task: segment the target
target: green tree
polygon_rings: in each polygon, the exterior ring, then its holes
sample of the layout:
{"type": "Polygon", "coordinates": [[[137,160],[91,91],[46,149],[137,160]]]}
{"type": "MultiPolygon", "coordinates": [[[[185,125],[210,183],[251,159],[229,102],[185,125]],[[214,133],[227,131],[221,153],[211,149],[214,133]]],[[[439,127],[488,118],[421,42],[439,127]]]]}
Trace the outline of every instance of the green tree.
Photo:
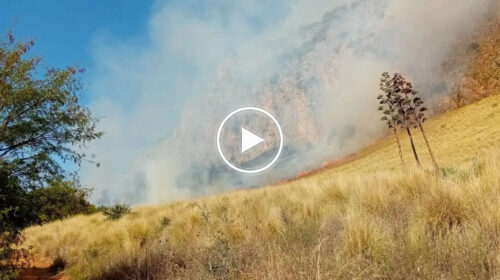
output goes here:
{"type": "Polygon", "coordinates": [[[75,146],[82,145],[99,137],[102,132],[97,132],[95,127],[96,123],[89,110],[79,105],[79,93],[81,89],[79,75],[84,71],[69,67],[62,69],[48,68],[41,78],[36,78],[39,74],[38,67],[41,60],[37,57],[27,57],[27,53],[34,44],[33,40],[26,43],[16,43],[10,34],[8,42],[0,44],[0,152],[1,170],[18,179],[21,186],[27,188],[39,186],[54,179],[61,174],[62,170],[56,159],[73,161],[79,163],[85,155],[74,149],[75,146]]]}
{"type": "Polygon", "coordinates": [[[402,118],[398,110],[398,104],[400,104],[400,99],[401,97],[394,92],[394,88],[389,73],[383,72],[380,81],[380,88],[385,94],[380,94],[377,98],[379,101],[380,107],[377,109],[383,113],[381,120],[385,122],[388,128],[392,130],[395,136],[397,143],[400,158],[402,165],[405,165],[404,161],[399,137],[397,128],[403,123],[402,118]]]}
{"type": "Polygon", "coordinates": [[[0,227],[0,254],[8,249],[8,245],[17,239],[21,229],[38,221],[38,216],[33,214],[31,190],[42,187],[67,175],[59,163],[65,161],[70,161],[80,164],[85,155],[81,150],[88,142],[100,137],[102,133],[96,130],[96,120],[88,109],[79,105],[79,98],[82,87],[79,79],[84,70],[68,67],[63,69],[49,68],[44,69],[40,66],[41,58],[28,55],[35,41],[17,42],[9,31],[6,40],[0,42],[0,227]]]}
{"type": "Polygon", "coordinates": [[[60,220],[77,214],[89,214],[96,211],[96,207],[87,201],[91,190],[79,187],[77,181],[64,181],[61,179],[55,180],[57,181],[52,182],[46,187],[34,189],[29,194],[30,200],[34,210],[33,214],[36,218],[36,223],[44,223],[56,220],[60,220]]]}

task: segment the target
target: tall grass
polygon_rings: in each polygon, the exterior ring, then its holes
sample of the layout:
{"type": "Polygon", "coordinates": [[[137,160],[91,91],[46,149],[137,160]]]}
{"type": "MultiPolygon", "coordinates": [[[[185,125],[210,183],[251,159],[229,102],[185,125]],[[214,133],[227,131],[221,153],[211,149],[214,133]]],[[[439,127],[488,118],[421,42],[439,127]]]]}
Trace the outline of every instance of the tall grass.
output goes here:
{"type": "MultiPolygon", "coordinates": [[[[302,179],[278,186],[232,193],[162,206],[136,208],[120,219],[112,220],[101,214],[79,216],[26,230],[24,245],[51,259],[62,258],[72,279],[500,279],[500,153],[500,106],[500,94],[431,119],[427,124],[430,140],[443,167],[442,176],[409,165],[403,169],[399,166],[396,147],[391,139],[384,140],[366,149],[349,162],[302,179]]],[[[424,163],[428,162],[422,140],[416,137],[416,144],[424,163]]],[[[411,151],[405,151],[406,156],[411,157],[411,151]]],[[[407,148],[406,139],[401,142],[407,148]]]]}
{"type": "Polygon", "coordinates": [[[27,230],[25,246],[33,246],[36,251],[51,258],[62,256],[67,264],[67,273],[74,279],[494,279],[500,276],[500,155],[493,155],[467,167],[448,172],[444,178],[422,170],[411,171],[407,170],[345,178],[341,177],[315,176],[292,182],[287,185],[233,193],[158,207],[139,207],[120,220],[112,221],[99,214],[88,216],[80,216],[27,230]]]}
{"type": "MultiPolygon", "coordinates": [[[[491,151],[500,149],[500,92],[491,92],[492,95],[479,101],[449,112],[434,117],[425,123],[426,133],[439,164],[445,167],[465,168],[471,165],[476,158],[487,156],[491,151]]],[[[323,172],[325,175],[350,174],[362,175],[360,174],[400,169],[400,161],[398,155],[398,150],[394,136],[390,136],[376,143],[345,159],[342,165],[327,169],[323,172]]],[[[420,159],[425,168],[432,168],[432,162],[426,149],[424,140],[419,131],[415,130],[413,134],[416,147],[420,159]]],[[[411,168],[416,167],[407,134],[402,130],[400,136],[404,160],[411,168]]]]}

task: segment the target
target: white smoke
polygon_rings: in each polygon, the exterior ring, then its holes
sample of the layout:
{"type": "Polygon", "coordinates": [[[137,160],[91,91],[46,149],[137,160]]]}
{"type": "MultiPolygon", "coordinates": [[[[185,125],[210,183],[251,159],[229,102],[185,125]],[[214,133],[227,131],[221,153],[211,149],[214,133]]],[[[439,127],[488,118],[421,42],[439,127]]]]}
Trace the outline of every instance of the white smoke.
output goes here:
{"type": "Polygon", "coordinates": [[[427,95],[444,92],[441,65],[457,45],[474,31],[493,5],[494,0],[330,0],[254,1],[208,0],[204,2],[188,0],[179,2],[161,1],[153,6],[148,29],[149,42],[95,40],[95,57],[99,72],[92,80],[91,92],[95,95],[91,109],[102,118],[100,126],[107,134],[90,148],[101,164],[100,168],[84,166],[81,173],[84,184],[95,188],[94,200],[102,202],[157,203],[231,189],[242,186],[257,186],[294,174],[301,170],[319,165],[323,161],[353,152],[380,135],[383,130],[376,109],[376,99],[379,75],[384,71],[405,73],[427,95]],[[260,175],[246,176],[236,174],[223,165],[215,149],[215,130],[225,115],[236,108],[248,105],[264,107],[273,113],[284,126],[286,153],[274,168],[260,175]]]}

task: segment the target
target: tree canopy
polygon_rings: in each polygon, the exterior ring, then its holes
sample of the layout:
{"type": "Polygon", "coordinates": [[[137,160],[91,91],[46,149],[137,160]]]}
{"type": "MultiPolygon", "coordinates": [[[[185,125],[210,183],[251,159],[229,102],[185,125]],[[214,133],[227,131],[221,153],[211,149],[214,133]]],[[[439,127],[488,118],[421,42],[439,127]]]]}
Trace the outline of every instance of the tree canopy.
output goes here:
{"type": "Polygon", "coordinates": [[[39,186],[60,176],[62,172],[59,162],[67,160],[79,163],[85,154],[76,149],[90,141],[100,137],[102,133],[96,130],[96,121],[87,108],[83,107],[79,104],[79,94],[82,88],[79,77],[83,70],[70,67],[64,69],[48,68],[43,73],[39,72],[41,58],[27,55],[35,41],[21,42],[16,42],[10,33],[7,42],[0,43],[0,170],[3,175],[16,180],[23,188],[31,188],[39,186]]]}
{"type": "Polygon", "coordinates": [[[97,122],[88,109],[80,105],[79,100],[82,89],[80,79],[83,69],[68,67],[61,69],[50,67],[42,67],[41,58],[28,54],[34,45],[33,40],[22,42],[16,41],[10,32],[6,40],[0,41],[0,270],[4,269],[1,259],[9,256],[10,244],[19,239],[19,232],[25,227],[36,223],[40,223],[91,210],[93,206],[87,202],[88,190],[78,188],[78,183],[67,179],[68,174],[60,164],[69,161],[79,164],[85,157],[83,149],[89,141],[99,138],[103,134],[95,128],[97,122]]]}

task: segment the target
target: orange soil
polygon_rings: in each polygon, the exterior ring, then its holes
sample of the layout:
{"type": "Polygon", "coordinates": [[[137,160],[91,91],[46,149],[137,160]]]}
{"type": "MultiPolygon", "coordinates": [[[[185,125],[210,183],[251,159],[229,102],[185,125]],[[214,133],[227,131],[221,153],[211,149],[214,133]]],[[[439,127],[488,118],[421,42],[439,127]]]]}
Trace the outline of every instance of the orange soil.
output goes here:
{"type": "Polygon", "coordinates": [[[18,266],[21,268],[21,272],[19,276],[18,280],[68,280],[69,278],[63,273],[59,273],[55,275],[50,271],[51,262],[45,259],[38,257],[33,257],[33,259],[24,260],[18,262],[18,266]]]}

